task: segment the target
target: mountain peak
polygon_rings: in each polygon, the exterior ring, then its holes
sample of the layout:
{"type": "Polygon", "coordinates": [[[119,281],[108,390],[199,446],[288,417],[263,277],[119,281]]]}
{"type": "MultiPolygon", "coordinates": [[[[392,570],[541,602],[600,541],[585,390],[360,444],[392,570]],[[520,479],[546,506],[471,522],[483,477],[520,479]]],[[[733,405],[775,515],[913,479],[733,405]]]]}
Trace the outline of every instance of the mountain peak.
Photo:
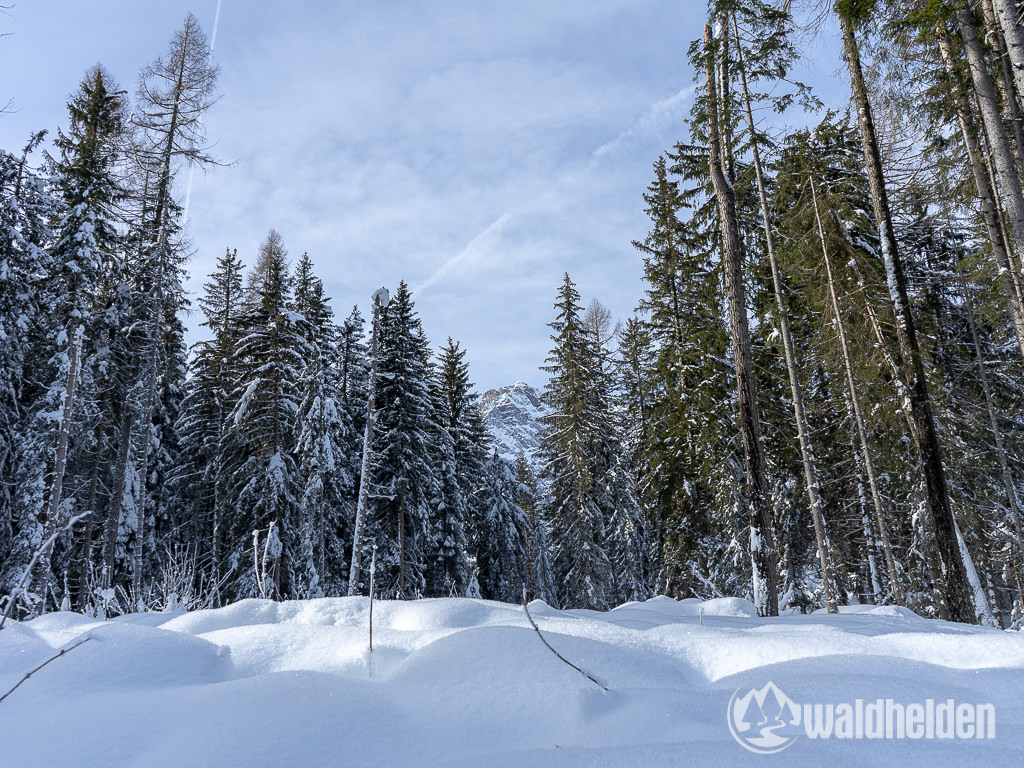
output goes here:
{"type": "Polygon", "coordinates": [[[495,447],[501,457],[513,463],[521,452],[531,461],[540,443],[540,434],[543,428],[542,417],[548,413],[547,407],[542,403],[536,390],[526,382],[517,381],[510,385],[488,390],[481,395],[480,405],[488,430],[494,439],[495,447]]]}

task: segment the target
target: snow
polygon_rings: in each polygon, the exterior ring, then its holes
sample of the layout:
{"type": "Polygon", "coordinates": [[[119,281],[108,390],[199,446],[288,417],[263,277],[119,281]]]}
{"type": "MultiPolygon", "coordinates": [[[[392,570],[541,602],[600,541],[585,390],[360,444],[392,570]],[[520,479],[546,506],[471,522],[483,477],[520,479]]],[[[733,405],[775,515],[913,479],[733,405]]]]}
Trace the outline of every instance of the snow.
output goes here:
{"type": "Polygon", "coordinates": [[[25,623],[9,622],[0,633],[0,695],[61,648],[87,637],[88,641],[39,671],[0,704],[4,728],[3,764],[15,766],[363,766],[607,766],[752,765],[777,758],[753,755],[734,740],[727,717],[731,696],[769,685],[798,703],[886,699],[992,703],[997,714],[995,740],[813,740],[801,735],[784,752],[786,765],[961,765],[966,758],[985,764],[1017,764],[1024,747],[1024,635],[924,619],[901,607],[845,607],[841,613],[758,619],[751,603],[733,598],[675,601],[663,596],[605,612],[555,610],[538,601],[529,607],[547,642],[609,690],[600,687],[554,657],[532,629],[521,606],[470,599],[441,599],[374,603],[374,652],[367,652],[367,598],[353,597],[279,603],[257,599],[199,612],[135,614],[104,622],[69,613],[54,613],[25,623]]]}
{"type": "Polygon", "coordinates": [[[524,454],[536,474],[542,464],[534,458],[540,443],[540,434],[544,427],[542,419],[550,410],[540,402],[538,393],[527,383],[518,381],[511,385],[486,391],[481,397],[480,406],[488,430],[501,457],[514,464],[520,452],[524,454]]]}

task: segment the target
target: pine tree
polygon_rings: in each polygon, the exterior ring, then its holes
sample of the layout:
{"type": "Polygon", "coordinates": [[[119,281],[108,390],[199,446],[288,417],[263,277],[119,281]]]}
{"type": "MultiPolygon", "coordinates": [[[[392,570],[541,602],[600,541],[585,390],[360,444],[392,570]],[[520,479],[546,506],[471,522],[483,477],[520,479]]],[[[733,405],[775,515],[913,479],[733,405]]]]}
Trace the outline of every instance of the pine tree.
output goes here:
{"type": "MultiPolygon", "coordinates": [[[[71,511],[62,494],[68,468],[76,410],[81,411],[82,394],[79,390],[83,356],[88,353],[87,338],[95,335],[95,304],[104,260],[110,261],[119,244],[114,208],[124,193],[115,175],[124,129],[124,101],[101,67],[89,70],[69,104],[70,125],[68,135],[61,132],[55,142],[61,157],[51,161],[54,178],[65,208],[57,227],[45,289],[47,296],[48,338],[44,342],[52,352],[46,375],[50,382],[46,394],[36,401],[19,453],[22,464],[18,473],[22,496],[22,558],[27,559],[64,524],[71,511]]],[[[45,610],[53,546],[45,548],[34,575],[39,584],[39,593],[28,597],[32,611],[45,610]]]]}
{"type": "Polygon", "coordinates": [[[352,423],[341,402],[342,392],[338,367],[337,327],[323,291],[323,282],[313,274],[308,255],[304,254],[296,270],[295,310],[301,315],[307,328],[307,343],[310,349],[310,360],[298,383],[302,399],[299,410],[300,429],[295,451],[304,485],[297,523],[299,539],[299,559],[304,569],[304,576],[296,591],[301,596],[311,597],[342,593],[343,585],[347,583],[347,544],[351,539],[355,490],[352,458],[345,455],[354,442],[352,423]]]}
{"type": "Polygon", "coordinates": [[[18,446],[25,406],[38,394],[30,370],[37,351],[32,341],[38,339],[46,319],[43,300],[35,286],[35,277],[45,273],[48,258],[44,249],[52,238],[50,223],[56,215],[59,203],[45,188],[43,180],[28,167],[28,158],[44,137],[45,133],[33,135],[19,158],[0,150],[0,565],[8,560],[18,524],[15,505],[19,484],[14,480],[18,465],[18,446]]]}
{"type": "Polygon", "coordinates": [[[184,394],[187,355],[180,315],[188,306],[183,290],[185,251],[177,238],[183,212],[173,196],[175,176],[181,164],[206,165],[214,162],[206,152],[204,115],[214,101],[217,70],[210,61],[207,39],[194,15],[188,14],[181,29],[172,36],[166,57],[161,57],[141,72],[133,120],[136,127],[137,194],[142,203],[134,225],[137,322],[145,331],[144,349],[134,350],[135,386],[129,399],[134,412],[125,422],[120,439],[129,443],[122,451],[134,462],[114,479],[119,493],[125,493],[126,482],[119,476],[134,472],[144,481],[137,492],[117,504],[132,509],[132,589],[141,600],[142,582],[154,574],[156,541],[173,535],[176,528],[166,480],[177,462],[179,448],[174,430],[184,394]]]}
{"type": "Polygon", "coordinates": [[[566,273],[555,304],[556,319],[550,323],[554,345],[544,368],[550,375],[542,399],[551,410],[544,420],[540,451],[546,462],[544,472],[550,483],[545,515],[554,528],[555,567],[564,577],[564,604],[602,610],[609,608],[614,598],[611,564],[605,546],[607,514],[598,484],[606,468],[599,463],[606,459],[603,403],[595,386],[600,377],[598,355],[582,323],[579,293],[566,273]]]}
{"type": "Polygon", "coordinates": [[[431,521],[429,511],[429,499],[435,480],[431,465],[429,433],[434,419],[429,388],[430,372],[428,346],[408,287],[403,281],[381,316],[378,368],[380,378],[376,400],[376,435],[374,439],[374,463],[371,469],[372,507],[367,524],[366,546],[377,545],[377,574],[382,594],[409,599],[423,593],[426,587],[425,574],[430,548],[431,521]]]}
{"type": "MultiPolygon", "coordinates": [[[[739,463],[732,412],[733,373],[728,358],[729,336],[721,311],[724,299],[714,237],[707,234],[715,222],[707,206],[696,203],[706,178],[706,154],[694,149],[680,146],[671,170],[663,157],[655,163],[655,178],[643,197],[653,226],[644,241],[632,243],[644,254],[645,296],[640,304],[652,349],[647,378],[651,389],[645,432],[645,461],[650,468],[641,483],[651,489],[651,501],[656,511],[653,523],[657,581],[664,592],[681,596],[692,594],[694,585],[715,582],[716,562],[733,562],[729,551],[735,538],[735,511],[739,489],[739,463]],[[679,182],[670,177],[670,171],[701,186],[683,191],[679,182]],[[692,219],[684,225],[679,217],[685,205],[698,207],[692,219]]],[[[726,576],[728,581],[745,578],[743,572],[726,576]]],[[[728,589],[726,583],[717,583],[716,589],[728,589]]]]}
{"type": "MultiPolygon", "coordinates": [[[[864,79],[855,29],[866,20],[870,8],[854,2],[839,2],[836,7],[842,33],[864,152],[864,163],[870,187],[875,220],[879,230],[882,257],[885,263],[888,286],[896,317],[896,329],[902,366],[909,378],[910,409],[915,423],[914,440],[923,467],[926,486],[928,512],[931,516],[946,577],[946,598],[952,618],[957,621],[974,622],[974,615],[966,573],[955,535],[955,521],[951,510],[942,453],[906,284],[903,265],[895,235],[867,85],[864,79]]],[[[1003,182],[1009,190],[1010,224],[1016,240],[1021,242],[1024,223],[1024,205],[1015,169],[1003,169],[1003,157],[997,155],[1003,182]]],[[[965,5],[957,13],[973,74],[980,75],[982,68],[976,60],[977,41],[972,20],[965,5]]]]}
{"type": "MultiPolygon", "coordinates": [[[[512,603],[521,601],[530,584],[530,522],[514,469],[494,451],[484,466],[484,484],[478,494],[482,514],[477,523],[476,532],[478,578],[482,597],[512,603]]],[[[550,579],[549,573],[543,581],[545,585],[540,594],[549,595],[551,591],[546,584],[550,579]]]]}
{"type": "Polygon", "coordinates": [[[242,335],[241,318],[243,303],[242,273],[244,268],[235,251],[229,249],[218,261],[217,271],[211,275],[199,304],[204,316],[204,324],[213,337],[195,344],[180,418],[175,426],[181,441],[181,459],[171,480],[179,509],[178,517],[183,528],[198,541],[207,578],[206,590],[210,592],[213,604],[219,604],[220,564],[222,553],[227,480],[223,473],[222,442],[231,404],[230,396],[240,372],[236,370],[238,345],[242,335]]]}
{"type": "Polygon", "coordinates": [[[537,480],[523,452],[519,452],[514,469],[516,484],[515,505],[525,513],[527,525],[526,552],[527,568],[527,599],[540,599],[552,606],[558,606],[554,574],[550,559],[550,551],[548,525],[543,518],[537,480]]]}
{"type": "Polygon", "coordinates": [[[741,240],[727,134],[731,117],[727,95],[718,90],[728,87],[728,78],[723,76],[719,87],[715,67],[726,68],[727,58],[720,58],[722,43],[713,39],[710,24],[705,24],[703,57],[707,102],[709,170],[718,206],[722,256],[729,309],[733,357],[736,373],[740,431],[744,454],[750,527],[749,549],[752,562],[754,603],[760,616],[778,615],[778,595],[773,533],[766,464],[761,432],[756,381],[751,354],[741,240]]]}
{"type": "Polygon", "coordinates": [[[258,288],[241,320],[244,335],[238,342],[235,365],[240,372],[233,395],[234,402],[224,438],[225,452],[224,469],[231,477],[226,528],[230,545],[224,549],[229,561],[221,569],[226,579],[231,571],[229,589],[231,597],[256,596],[279,598],[296,595],[300,581],[296,522],[300,500],[301,478],[293,453],[298,429],[299,394],[296,385],[309,363],[309,345],[290,304],[292,289],[284,244],[277,232],[272,229],[261,245],[256,267],[263,272],[258,288]]]}

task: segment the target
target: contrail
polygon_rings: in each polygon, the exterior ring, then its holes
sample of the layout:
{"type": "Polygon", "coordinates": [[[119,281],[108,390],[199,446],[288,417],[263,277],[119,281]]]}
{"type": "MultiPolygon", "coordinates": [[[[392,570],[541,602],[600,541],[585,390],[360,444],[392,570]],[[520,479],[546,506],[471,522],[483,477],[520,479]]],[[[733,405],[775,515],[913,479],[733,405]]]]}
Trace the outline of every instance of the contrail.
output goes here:
{"type": "Polygon", "coordinates": [[[502,215],[478,235],[458,254],[447,261],[440,267],[423,283],[413,289],[413,293],[420,293],[438,282],[443,278],[458,264],[471,258],[481,250],[480,246],[492,235],[499,232],[511,218],[511,211],[502,215]]]}
{"type": "MultiPolygon", "coordinates": [[[[214,50],[218,30],[222,4],[222,0],[218,0],[216,9],[214,22],[209,45],[208,57],[212,56],[214,50]]],[[[190,200],[194,176],[194,167],[189,167],[189,177],[187,186],[185,203],[183,213],[183,225],[187,223],[189,219],[190,200]]]]}
{"type": "Polygon", "coordinates": [[[657,102],[647,109],[636,122],[616,137],[594,150],[591,156],[598,158],[618,149],[627,142],[639,136],[643,136],[656,130],[665,123],[673,123],[678,121],[682,110],[682,106],[695,91],[695,86],[689,86],[669,97],[657,102]]]}
{"type": "Polygon", "coordinates": [[[213,28],[211,37],[209,53],[212,55],[213,51],[214,51],[218,28],[219,24],[219,20],[221,12],[222,0],[218,0],[213,28]]]}

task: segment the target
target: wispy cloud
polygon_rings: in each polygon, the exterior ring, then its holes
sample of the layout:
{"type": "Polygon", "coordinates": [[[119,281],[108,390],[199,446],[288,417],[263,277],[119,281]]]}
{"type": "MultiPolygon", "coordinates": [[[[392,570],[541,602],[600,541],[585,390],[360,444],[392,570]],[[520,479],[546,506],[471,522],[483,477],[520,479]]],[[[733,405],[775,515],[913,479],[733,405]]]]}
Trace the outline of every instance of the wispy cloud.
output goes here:
{"type": "Polygon", "coordinates": [[[496,241],[500,240],[502,231],[511,218],[511,212],[506,212],[470,241],[468,245],[458,254],[448,260],[440,267],[425,281],[412,290],[416,295],[421,293],[449,275],[460,264],[474,259],[483,254],[491,252],[496,241]]]}
{"type": "Polygon", "coordinates": [[[690,85],[671,96],[657,102],[644,112],[638,120],[612,140],[605,143],[593,151],[593,157],[601,157],[625,147],[635,139],[649,136],[657,133],[666,126],[673,123],[681,125],[684,112],[684,106],[694,92],[696,86],[690,85]]]}

